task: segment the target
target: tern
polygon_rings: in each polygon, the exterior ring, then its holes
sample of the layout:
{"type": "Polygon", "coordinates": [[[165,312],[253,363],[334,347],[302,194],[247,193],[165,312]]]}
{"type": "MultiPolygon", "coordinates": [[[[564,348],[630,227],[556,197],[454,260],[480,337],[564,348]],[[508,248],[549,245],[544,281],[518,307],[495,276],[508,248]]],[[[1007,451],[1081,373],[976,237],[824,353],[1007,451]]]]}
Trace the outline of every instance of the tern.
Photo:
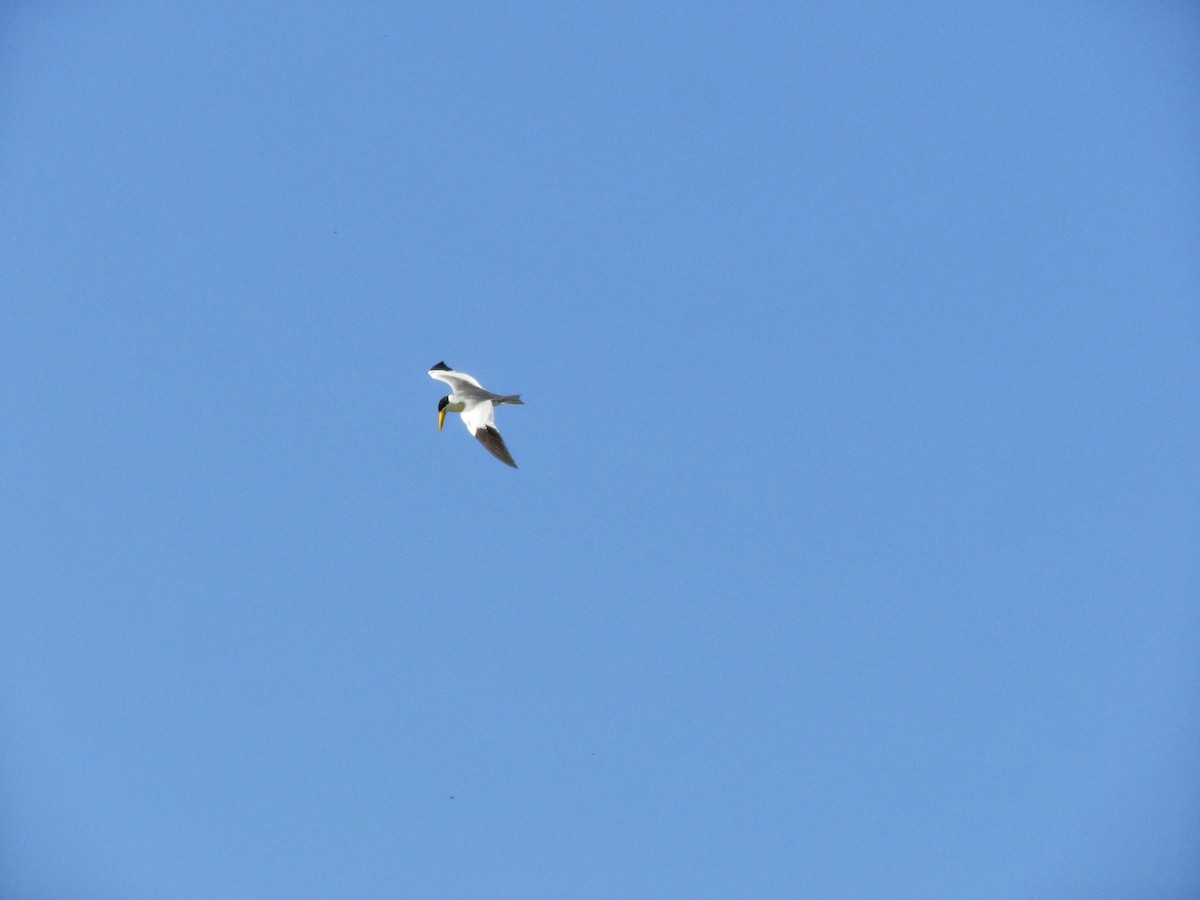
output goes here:
{"type": "Polygon", "coordinates": [[[494,423],[494,410],[497,405],[505,404],[524,405],[519,395],[501,395],[485,390],[475,378],[465,373],[453,370],[443,361],[432,367],[427,374],[432,378],[450,385],[451,393],[440,400],[438,406],[439,415],[438,419],[439,431],[443,428],[445,418],[448,412],[459,413],[467,429],[492,455],[513,468],[518,468],[494,423]]]}

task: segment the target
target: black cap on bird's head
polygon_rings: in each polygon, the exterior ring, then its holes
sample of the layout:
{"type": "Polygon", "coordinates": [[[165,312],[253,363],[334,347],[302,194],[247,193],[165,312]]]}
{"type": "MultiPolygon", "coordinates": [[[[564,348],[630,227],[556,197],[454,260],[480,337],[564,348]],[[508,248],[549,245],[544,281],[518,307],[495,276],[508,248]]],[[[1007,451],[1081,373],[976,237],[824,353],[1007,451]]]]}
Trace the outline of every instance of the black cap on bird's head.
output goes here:
{"type": "Polygon", "coordinates": [[[440,399],[438,404],[439,422],[439,431],[442,430],[446,413],[446,409],[450,401],[449,396],[445,396],[440,399]]]}

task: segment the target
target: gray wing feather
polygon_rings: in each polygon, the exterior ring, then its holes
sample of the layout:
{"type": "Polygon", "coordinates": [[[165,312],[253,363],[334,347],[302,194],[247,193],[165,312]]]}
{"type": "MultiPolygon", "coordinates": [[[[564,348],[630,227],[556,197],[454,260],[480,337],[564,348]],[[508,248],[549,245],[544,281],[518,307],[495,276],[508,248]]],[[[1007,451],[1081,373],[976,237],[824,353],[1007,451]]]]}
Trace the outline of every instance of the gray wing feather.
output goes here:
{"type": "Polygon", "coordinates": [[[459,373],[431,372],[430,376],[447,384],[451,388],[452,392],[465,398],[482,399],[489,395],[471,376],[461,377],[459,373]]]}
{"type": "Polygon", "coordinates": [[[493,425],[484,425],[474,432],[476,439],[495,457],[506,464],[514,468],[518,468],[507,448],[498,430],[493,425]]]}

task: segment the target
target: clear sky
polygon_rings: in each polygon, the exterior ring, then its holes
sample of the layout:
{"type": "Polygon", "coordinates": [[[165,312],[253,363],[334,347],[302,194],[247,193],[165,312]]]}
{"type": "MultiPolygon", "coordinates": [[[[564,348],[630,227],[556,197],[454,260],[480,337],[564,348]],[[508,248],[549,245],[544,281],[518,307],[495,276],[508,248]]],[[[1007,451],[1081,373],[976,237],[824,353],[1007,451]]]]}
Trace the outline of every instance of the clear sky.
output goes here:
{"type": "Polygon", "coordinates": [[[0,894],[25,898],[492,897],[1193,898],[1200,889],[1200,11],[1189,2],[704,3],[5,3],[0,29],[0,894]],[[439,359],[527,402],[497,415],[519,471],[498,464],[452,419],[436,431],[439,359]]]}

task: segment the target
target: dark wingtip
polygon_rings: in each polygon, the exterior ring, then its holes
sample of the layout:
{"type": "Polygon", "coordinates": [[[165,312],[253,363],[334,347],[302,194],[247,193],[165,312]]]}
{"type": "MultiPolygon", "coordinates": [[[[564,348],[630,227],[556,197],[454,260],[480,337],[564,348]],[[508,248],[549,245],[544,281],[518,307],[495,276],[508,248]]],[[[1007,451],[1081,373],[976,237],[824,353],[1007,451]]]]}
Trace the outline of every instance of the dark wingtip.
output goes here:
{"type": "Polygon", "coordinates": [[[443,360],[430,368],[430,371],[454,371],[443,360]]]}
{"type": "Polygon", "coordinates": [[[492,455],[507,465],[515,469],[519,468],[508,451],[498,430],[494,426],[486,425],[475,432],[475,436],[492,455]]]}

